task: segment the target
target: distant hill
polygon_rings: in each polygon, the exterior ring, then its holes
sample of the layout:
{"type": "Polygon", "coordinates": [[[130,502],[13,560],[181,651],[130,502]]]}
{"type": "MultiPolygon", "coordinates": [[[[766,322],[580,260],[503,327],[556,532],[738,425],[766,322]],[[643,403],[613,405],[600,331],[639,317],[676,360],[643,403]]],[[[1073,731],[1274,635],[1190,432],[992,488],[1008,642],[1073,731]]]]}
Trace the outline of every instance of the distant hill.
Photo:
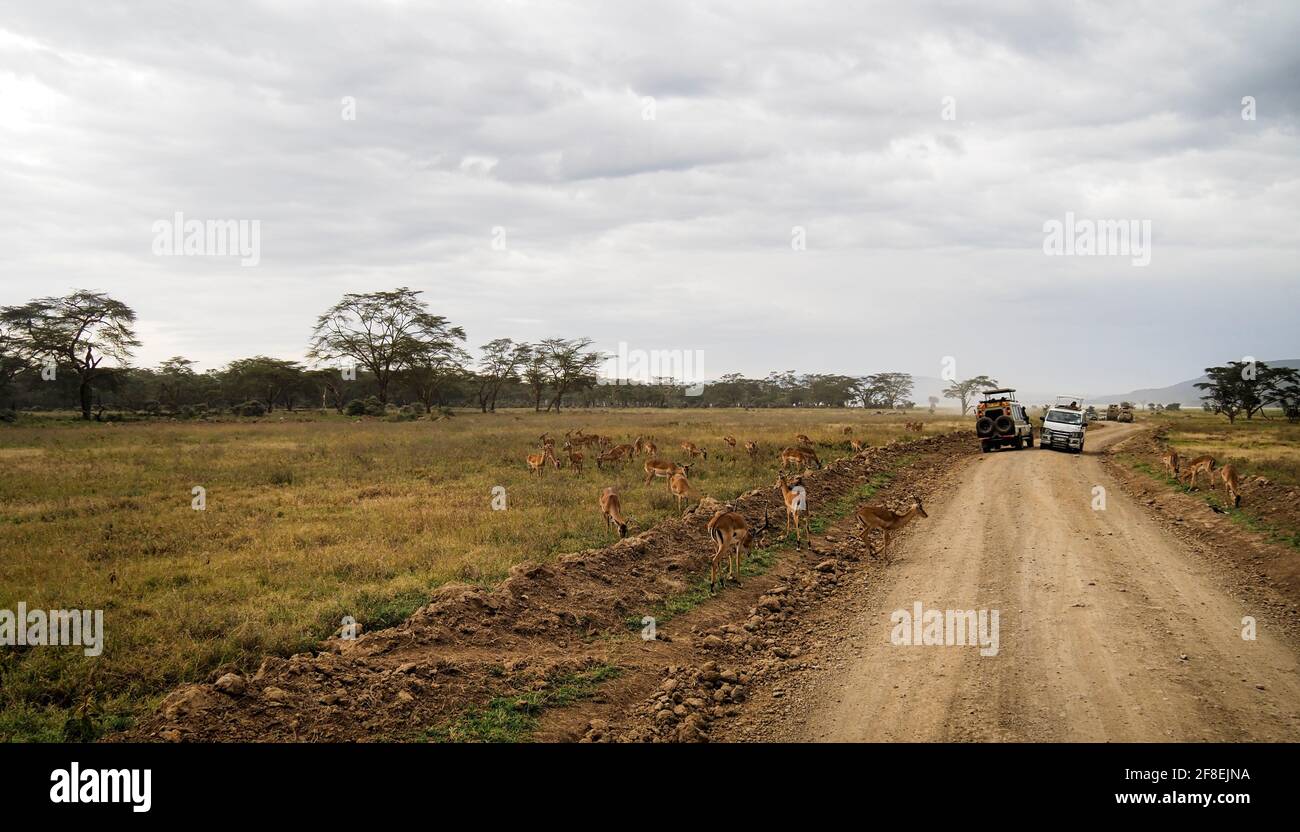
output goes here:
{"type": "MultiPolygon", "coordinates": [[[[1184,406],[1200,406],[1202,391],[1194,386],[1197,382],[1205,382],[1209,378],[1202,376],[1165,387],[1141,389],[1122,394],[1094,397],[1089,401],[1094,404],[1107,404],[1128,401],[1138,404],[1145,404],[1151,402],[1166,404],[1177,402],[1184,406]]],[[[1266,360],[1262,362],[1272,367],[1286,367],[1300,369],[1300,358],[1287,360],[1266,360]]]]}

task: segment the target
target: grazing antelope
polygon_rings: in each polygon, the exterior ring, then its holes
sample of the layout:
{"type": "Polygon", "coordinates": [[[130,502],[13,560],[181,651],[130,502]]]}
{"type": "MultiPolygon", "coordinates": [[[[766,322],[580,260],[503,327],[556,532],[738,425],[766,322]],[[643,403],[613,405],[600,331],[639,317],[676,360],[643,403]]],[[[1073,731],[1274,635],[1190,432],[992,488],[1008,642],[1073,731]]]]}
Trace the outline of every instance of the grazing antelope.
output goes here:
{"type": "Polygon", "coordinates": [[[550,447],[544,448],[542,453],[527,455],[526,461],[529,467],[530,473],[543,473],[545,464],[549,460],[557,470],[560,466],[559,460],[554,455],[550,447]]]}
{"type": "Polygon", "coordinates": [[[652,458],[644,461],[643,468],[646,473],[645,485],[649,484],[653,478],[658,477],[671,479],[677,472],[687,476],[689,472],[690,465],[683,466],[674,462],[652,458]]]}
{"type": "Polygon", "coordinates": [[[810,460],[817,469],[821,469],[821,463],[814,450],[803,448],[795,448],[787,447],[781,451],[780,458],[781,467],[785,467],[792,464],[798,467],[807,467],[810,460]]]}
{"type": "Polygon", "coordinates": [[[814,443],[806,434],[799,433],[795,435],[796,440],[804,446],[812,447],[814,443]]]}
{"type": "Polygon", "coordinates": [[[788,484],[783,473],[777,477],[776,487],[780,492],[784,503],[786,515],[786,524],[783,534],[787,535],[793,522],[796,538],[796,548],[800,547],[800,529],[803,525],[806,535],[810,535],[808,528],[808,514],[806,490],[803,485],[801,477],[796,476],[792,482],[788,484]]]}
{"type": "Polygon", "coordinates": [[[734,436],[730,435],[726,435],[722,437],[722,441],[727,445],[734,451],[737,445],[737,442],[734,436]]]}
{"type": "Polygon", "coordinates": [[[768,515],[765,508],[763,524],[759,529],[751,533],[743,516],[736,512],[720,510],[709,520],[707,527],[708,533],[717,545],[717,550],[711,560],[710,596],[714,594],[714,586],[720,580],[725,589],[726,575],[720,575],[719,567],[724,553],[727,555],[728,571],[733,582],[740,585],[739,572],[742,556],[748,555],[756,537],[764,533],[769,526],[768,515]]]}
{"type": "Polygon", "coordinates": [[[601,468],[603,463],[607,462],[614,463],[622,462],[631,458],[631,445],[619,445],[604,451],[599,452],[596,457],[597,468],[601,468]]]}
{"type": "Polygon", "coordinates": [[[680,446],[692,459],[697,456],[702,456],[706,461],[708,457],[707,449],[697,446],[692,442],[682,442],[680,446]]]}
{"type": "Polygon", "coordinates": [[[684,471],[673,474],[669,481],[669,488],[671,493],[677,498],[678,506],[678,510],[681,511],[683,500],[687,499],[695,495],[684,471]]]}
{"type": "Polygon", "coordinates": [[[1220,474],[1223,485],[1228,496],[1232,498],[1234,508],[1239,508],[1241,500],[1240,485],[1237,471],[1232,464],[1227,464],[1221,469],[1220,474]]]}
{"type": "Polygon", "coordinates": [[[862,452],[865,448],[864,444],[857,440],[850,440],[850,445],[851,449],[855,452],[862,452]]]}
{"type": "Polygon", "coordinates": [[[633,445],[635,454],[639,456],[644,453],[646,443],[643,436],[638,435],[634,441],[633,445]]]}
{"type": "Polygon", "coordinates": [[[870,548],[868,536],[871,529],[880,529],[883,534],[883,542],[877,553],[883,553],[887,548],[891,532],[903,527],[917,516],[928,517],[922,505],[920,498],[914,497],[912,507],[907,511],[900,514],[882,506],[861,506],[855,511],[855,516],[862,528],[861,540],[870,548]]]}
{"type": "Polygon", "coordinates": [[[924,423],[917,421],[918,422],[909,421],[905,423],[905,431],[911,432],[922,433],[924,429],[924,423]]]}
{"type": "Polygon", "coordinates": [[[1212,487],[1216,461],[1211,455],[1201,455],[1189,461],[1184,472],[1180,478],[1192,488],[1196,487],[1197,480],[1200,473],[1205,473],[1212,487]]]}
{"type": "Polygon", "coordinates": [[[748,441],[744,443],[744,447],[748,455],[753,459],[757,457],[759,450],[758,444],[756,442],[748,441]]]}
{"type": "Polygon", "coordinates": [[[627,534],[628,524],[622,513],[620,498],[613,487],[607,487],[602,490],[599,499],[600,508],[606,525],[606,530],[609,531],[611,526],[615,527],[620,538],[626,538],[627,534]]]}
{"type": "Polygon", "coordinates": [[[566,455],[569,465],[573,469],[575,474],[581,472],[583,467],[584,453],[569,450],[566,455]]]}
{"type": "Polygon", "coordinates": [[[1175,448],[1170,448],[1168,452],[1161,456],[1161,460],[1168,475],[1175,479],[1179,479],[1180,469],[1180,458],[1175,448]]]}
{"type": "Polygon", "coordinates": [[[643,443],[642,450],[645,456],[652,458],[656,456],[657,452],[657,445],[652,441],[647,440],[643,443]]]}

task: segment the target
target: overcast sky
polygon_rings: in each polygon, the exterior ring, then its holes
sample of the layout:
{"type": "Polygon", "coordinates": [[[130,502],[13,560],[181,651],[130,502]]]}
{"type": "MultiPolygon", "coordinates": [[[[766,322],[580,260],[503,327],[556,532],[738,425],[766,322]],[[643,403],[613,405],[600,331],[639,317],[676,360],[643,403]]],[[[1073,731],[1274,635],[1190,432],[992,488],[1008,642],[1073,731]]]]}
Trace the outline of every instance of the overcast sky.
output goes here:
{"type": "Polygon", "coordinates": [[[140,365],[181,353],[208,368],[254,353],[301,359],[314,318],[346,292],[410,286],[468,333],[471,348],[496,337],[592,336],[600,348],[702,350],[705,373],[906,371],[937,377],[948,355],[962,377],[984,372],[1023,388],[1102,394],[1179,381],[1233,357],[1300,358],[1300,143],[1300,3],[1000,3],[874,4],[410,2],[7,2],[0,3],[0,306],[83,287],[109,292],[139,312],[140,365]],[[189,219],[260,221],[260,263],[246,268],[233,256],[156,257],[153,224],[180,211],[189,219]],[[1044,222],[1076,218],[1150,221],[1151,264],[1135,267],[1128,256],[1046,256],[1044,222]],[[1244,96],[1254,97],[1255,119],[1242,119],[1244,96]],[[805,231],[806,250],[792,247],[795,226],[805,231]]]}

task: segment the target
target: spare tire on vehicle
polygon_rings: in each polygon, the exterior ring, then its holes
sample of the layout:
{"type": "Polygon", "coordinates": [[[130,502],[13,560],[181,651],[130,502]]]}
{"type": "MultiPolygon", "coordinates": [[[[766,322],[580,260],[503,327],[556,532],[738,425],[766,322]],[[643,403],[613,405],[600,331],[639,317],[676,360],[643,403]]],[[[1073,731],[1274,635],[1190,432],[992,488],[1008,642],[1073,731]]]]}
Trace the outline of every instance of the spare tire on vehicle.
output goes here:
{"type": "Polygon", "coordinates": [[[992,419],[986,416],[978,418],[976,425],[976,431],[978,436],[987,436],[991,435],[994,427],[994,423],[992,419]]]}
{"type": "Polygon", "coordinates": [[[1003,415],[998,417],[994,424],[995,428],[999,434],[1007,434],[1013,432],[1014,428],[1013,420],[1008,415],[1003,415]]]}

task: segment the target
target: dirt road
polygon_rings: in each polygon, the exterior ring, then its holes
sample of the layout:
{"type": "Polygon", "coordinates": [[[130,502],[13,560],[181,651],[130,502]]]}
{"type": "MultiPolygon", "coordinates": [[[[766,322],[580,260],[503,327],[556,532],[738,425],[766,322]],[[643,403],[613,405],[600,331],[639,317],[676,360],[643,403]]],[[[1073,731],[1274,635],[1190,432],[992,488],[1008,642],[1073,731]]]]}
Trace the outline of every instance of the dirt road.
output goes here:
{"type": "Polygon", "coordinates": [[[804,719],[791,721],[785,739],[819,741],[1275,741],[1300,739],[1300,682],[1295,651],[1260,618],[1257,640],[1242,638],[1243,617],[1260,614],[1225,588],[1213,561],[1193,553],[1121,492],[1097,457],[1104,448],[1131,435],[1139,426],[1111,425],[1089,437],[1088,452],[1081,456],[1036,449],[988,454],[966,463],[957,482],[893,548],[892,578],[848,621],[825,666],[844,666],[819,682],[804,719]],[[891,642],[891,612],[912,609],[919,600],[926,610],[999,610],[998,655],[984,657],[974,646],[897,646],[891,642]],[[1105,487],[1105,510],[1094,510],[1095,486],[1105,487]]]}

